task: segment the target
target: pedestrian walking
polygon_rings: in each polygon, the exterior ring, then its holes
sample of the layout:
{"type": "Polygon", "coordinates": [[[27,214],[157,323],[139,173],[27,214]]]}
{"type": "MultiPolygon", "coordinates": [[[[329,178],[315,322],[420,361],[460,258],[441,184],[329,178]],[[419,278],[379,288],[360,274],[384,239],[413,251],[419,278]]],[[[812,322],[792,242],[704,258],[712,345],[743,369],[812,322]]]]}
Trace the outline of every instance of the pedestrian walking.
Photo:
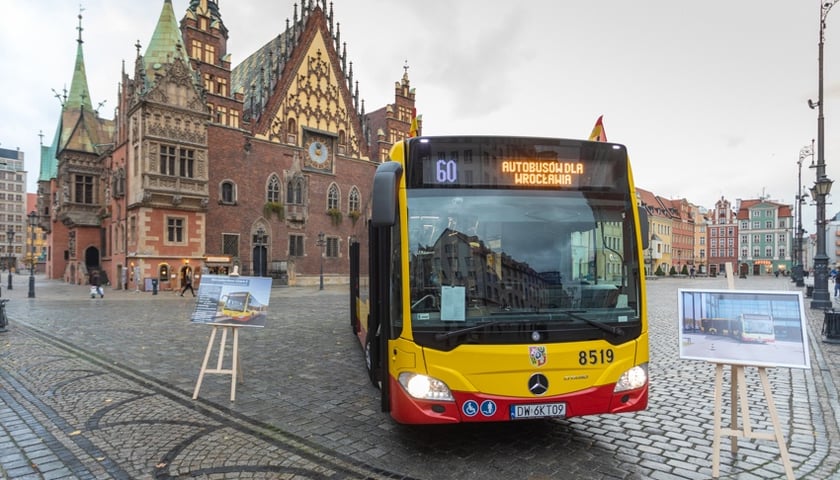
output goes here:
{"type": "Polygon", "coordinates": [[[91,275],[90,280],[91,289],[90,292],[91,298],[95,298],[97,294],[102,298],[104,298],[104,292],[101,286],[100,281],[99,273],[94,271],[91,275]]]}
{"type": "Polygon", "coordinates": [[[837,298],[840,293],[840,275],[835,275],[834,278],[834,297],[837,298]]]}
{"type": "Polygon", "coordinates": [[[192,293],[193,297],[195,297],[195,293],[192,285],[191,276],[187,275],[185,275],[184,280],[184,285],[180,293],[180,296],[184,297],[184,293],[188,290],[192,293]]]}

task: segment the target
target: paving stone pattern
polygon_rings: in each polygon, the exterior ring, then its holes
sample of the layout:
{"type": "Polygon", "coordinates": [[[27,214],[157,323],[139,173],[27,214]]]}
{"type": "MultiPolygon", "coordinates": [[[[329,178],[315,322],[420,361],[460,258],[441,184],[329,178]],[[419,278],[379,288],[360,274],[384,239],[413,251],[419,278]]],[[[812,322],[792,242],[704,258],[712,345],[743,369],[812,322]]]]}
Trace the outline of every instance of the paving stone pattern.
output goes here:
{"type": "MultiPolygon", "coordinates": [[[[677,288],[726,289],[724,278],[664,279],[649,282],[652,397],[647,411],[631,414],[495,424],[418,427],[400,426],[378,410],[378,394],[366,377],[361,350],[349,327],[347,287],[273,288],[266,328],[241,330],[240,345],[244,383],[237,386],[236,402],[230,402],[230,376],[206,375],[197,401],[191,399],[211,328],[189,322],[195,299],[167,292],[155,295],[106,289],[105,299],[89,299],[86,287],[37,278],[36,299],[27,299],[23,275],[17,290],[1,292],[9,302],[10,328],[0,338],[0,476],[11,478],[360,478],[605,479],[698,479],[711,478],[714,365],[678,359],[677,288]]],[[[797,478],[840,478],[837,382],[840,369],[840,345],[826,344],[819,338],[823,312],[808,310],[812,369],[773,368],[768,371],[786,442],[797,478]]],[[[721,451],[721,478],[754,479],[785,478],[775,441],[739,440],[737,455],[732,455],[726,438],[721,451]]],[[[766,432],[771,427],[755,369],[747,369],[753,429],[766,432]]],[[[790,280],[771,278],[738,279],[737,289],[795,290],[790,280]]],[[[729,418],[728,390],[724,398],[724,420],[729,418]]]]}

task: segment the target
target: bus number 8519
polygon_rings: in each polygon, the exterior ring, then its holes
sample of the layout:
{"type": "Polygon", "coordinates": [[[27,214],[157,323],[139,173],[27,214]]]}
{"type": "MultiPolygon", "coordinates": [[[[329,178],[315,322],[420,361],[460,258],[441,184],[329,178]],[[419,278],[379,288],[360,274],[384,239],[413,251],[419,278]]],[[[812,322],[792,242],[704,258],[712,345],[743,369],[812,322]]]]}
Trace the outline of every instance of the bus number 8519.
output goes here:
{"type": "Polygon", "coordinates": [[[606,349],[596,350],[579,351],[579,361],[580,365],[586,365],[588,364],[593,365],[611,363],[614,361],[614,353],[612,349],[606,349]]]}

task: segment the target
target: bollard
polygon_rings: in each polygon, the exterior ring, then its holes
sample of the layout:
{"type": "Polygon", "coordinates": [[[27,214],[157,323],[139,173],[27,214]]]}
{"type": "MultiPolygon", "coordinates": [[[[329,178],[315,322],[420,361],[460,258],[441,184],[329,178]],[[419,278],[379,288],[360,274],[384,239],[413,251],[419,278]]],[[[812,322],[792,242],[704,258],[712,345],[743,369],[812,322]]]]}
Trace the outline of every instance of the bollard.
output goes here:
{"type": "Polygon", "coordinates": [[[156,279],[152,279],[152,293],[153,295],[157,295],[158,293],[158,280],[156,279]]]}
{"type": "Polygon", "coordinates": [[[8,322],[6,312],[6,304],[10,299],[0,299],[0,333],[3,333],[7,331],[6,326],[7,328],[8,322]]]}
{"type": "Polygon", "coordinates": [[[826,310],[825,313],[822,331],[823,340],[825,343],[840,344],[840,312],[832,310],[826,310]]]}

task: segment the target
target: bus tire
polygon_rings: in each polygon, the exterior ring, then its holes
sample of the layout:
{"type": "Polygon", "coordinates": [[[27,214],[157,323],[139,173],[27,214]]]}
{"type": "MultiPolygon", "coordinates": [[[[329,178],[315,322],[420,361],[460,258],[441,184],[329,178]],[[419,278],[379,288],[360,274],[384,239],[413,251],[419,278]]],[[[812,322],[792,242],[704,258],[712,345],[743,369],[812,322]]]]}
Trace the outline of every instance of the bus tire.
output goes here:
{"type": "Polygon", "coordinates": [[[371,382],[375,387],[380,388],[378,369],[374,366],[378,364],[378,356],[379,358],[377,343],[372,341],[372,335],[366,336],[364,351],[366,367],[371,382]]]}

